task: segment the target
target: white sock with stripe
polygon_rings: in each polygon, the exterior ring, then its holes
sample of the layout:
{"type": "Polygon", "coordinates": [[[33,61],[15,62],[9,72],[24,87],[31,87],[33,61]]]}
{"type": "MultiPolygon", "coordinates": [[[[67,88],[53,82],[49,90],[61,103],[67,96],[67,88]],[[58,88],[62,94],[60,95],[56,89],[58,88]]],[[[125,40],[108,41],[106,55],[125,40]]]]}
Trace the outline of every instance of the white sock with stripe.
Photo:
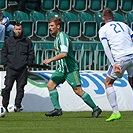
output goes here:
{"type": "Polygon", "coordinates": [[[115,114],[119,113],[118,105],[117,102],[116,93],[113,87],[110,87],[106,89],[107,97],[113,110],[114,115],[115,114]]]}

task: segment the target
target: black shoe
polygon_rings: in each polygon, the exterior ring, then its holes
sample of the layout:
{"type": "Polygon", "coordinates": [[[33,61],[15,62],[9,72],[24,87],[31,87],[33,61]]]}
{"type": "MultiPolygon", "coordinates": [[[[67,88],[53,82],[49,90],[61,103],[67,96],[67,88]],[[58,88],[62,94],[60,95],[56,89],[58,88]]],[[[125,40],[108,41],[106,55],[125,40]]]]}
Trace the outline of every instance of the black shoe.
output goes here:
{"type": "Polygon", "coordinates": [[[24,109],[21,107],[21,108],[15,107],[14,110],[14,112],[20,112],[24,109]]]}
{"type": "Polygon", "coordinates": [[[45,115],[50,117],[53,116],[61,116],[62,114],[62,109],[58,110],[59,109],[55,109],[50,112],[45,114],[45,115]]]}
{"type": "Polygon", "coordinates": [[[98,109],[92,112],[92,118],[98,118],[98,117],[102,112],[102,111],[99,107],[98,109]]]}

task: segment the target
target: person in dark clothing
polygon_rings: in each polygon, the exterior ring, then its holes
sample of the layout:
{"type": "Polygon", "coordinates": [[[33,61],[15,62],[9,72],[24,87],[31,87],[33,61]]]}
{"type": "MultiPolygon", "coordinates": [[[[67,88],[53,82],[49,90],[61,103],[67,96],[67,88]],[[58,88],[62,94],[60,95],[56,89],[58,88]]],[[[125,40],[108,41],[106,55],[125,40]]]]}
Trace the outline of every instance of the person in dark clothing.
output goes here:
{"type": "Polygon", "coordinates": [[[27,83],[27,79],[28,75],[27,70],[28,66],[32,65],[32,64],[34,60],[34,51],[31,40],[24,36],[23,34],[23,30],[21,24],[17,24],[19,23],[15,24],[13,32],[14,32],[14,34],[13,36],[6,39],[2,48],[1,55],[2,53],[2,61],[6,71],[5,82],[5,87],[6,88],[2,89],[2,103],[3,105],[6,109],[8,111],[7,107],[8,107],[10,96],[10,92],[12,89],[14,82],[15,80],[16,82],[16,87],[17,91],[15,101],[15,110],[16,112],[20,112],[22,108],[21,105],[22,100],[24,96],[24,87],[27,83]]]}
{"type": "Polygon", "coordinates": [[[13,36],[13,30],[14,26],[13,25],[9,23],[9,19],[6,15],[5,17],[1,9],[0,10],[0,41],[4,41],[5,40],[5,36],[13,36]]]}
{"type": "Polygon", "coordinates": [[[26,8],[26,4],[29,4],[27,3],[31,4],[35,4],[35,9],[33,10],[38,11],[40,11],[41,5],[41,0],[17,0],[18,4],[18,10],[23,11],[25,12],[26,8]]]}

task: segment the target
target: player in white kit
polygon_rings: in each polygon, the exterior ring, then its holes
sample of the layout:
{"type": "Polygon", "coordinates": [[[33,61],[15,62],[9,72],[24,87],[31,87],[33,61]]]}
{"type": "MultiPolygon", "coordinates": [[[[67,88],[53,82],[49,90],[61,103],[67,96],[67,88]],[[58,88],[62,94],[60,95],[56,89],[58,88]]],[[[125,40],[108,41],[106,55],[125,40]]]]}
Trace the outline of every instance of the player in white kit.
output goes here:
{"type": "Polygon", "coordinates": [[[108,122],[109,121],[117,120],[121,118],[121,115],[119,111],[117,102],[116,97],[116,93],[113,86],[114,81],[118,78],[122,78],[122,77],[126,69],[128,74],[128,80],[133,90],[133,32],[129,26],[122,22],[112,20],[114,19],[112,11],[108,8],[104,8],[102,14],[102,20],[104,21],[105,25],[100,28],[99,33],[99,38],[104,48],[105,53],[109,60],[111,64],[108,69],[107,75],[105,81],[105,86],[107,94],[107,97],[113,110],[113,112],[109,118],[105,120],[108,122]]]}

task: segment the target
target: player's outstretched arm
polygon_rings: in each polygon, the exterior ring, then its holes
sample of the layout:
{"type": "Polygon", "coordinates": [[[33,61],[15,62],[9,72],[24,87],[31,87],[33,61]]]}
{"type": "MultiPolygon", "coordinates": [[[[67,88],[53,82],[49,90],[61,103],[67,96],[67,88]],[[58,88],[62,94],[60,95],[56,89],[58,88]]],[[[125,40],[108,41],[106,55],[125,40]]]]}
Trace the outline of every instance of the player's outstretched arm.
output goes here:
{"type": "Polygon", "coordinates": [[[56,61],[61,59],[67,57],[67,53],[59,53],[59,54],[49,59],[45,59],[44,62],[44,64],[47,64],[53,61],[56,61]]]}

